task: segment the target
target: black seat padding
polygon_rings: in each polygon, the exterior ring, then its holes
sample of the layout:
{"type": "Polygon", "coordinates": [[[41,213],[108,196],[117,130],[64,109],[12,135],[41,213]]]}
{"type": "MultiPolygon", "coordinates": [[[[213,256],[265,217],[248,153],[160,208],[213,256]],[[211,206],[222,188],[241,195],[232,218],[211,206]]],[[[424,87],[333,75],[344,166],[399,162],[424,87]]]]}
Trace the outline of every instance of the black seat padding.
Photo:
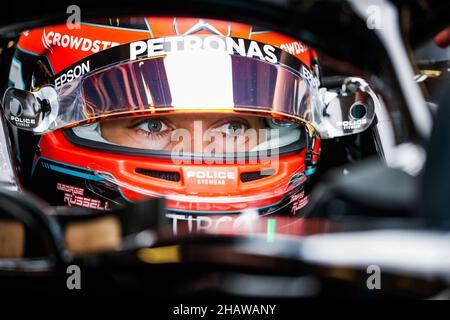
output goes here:
{"type": "Polygon", "coordinates": [[[440,104],[434,120],[434,125],[427,149],[427,161],[421,183],[420,191],[423,196],[420,206],[420,213],[428,221],[431,226],[435,227],[450,228],[450,86],[449,84],[440,104]]]}
{"type": "Polygon", "coordinates": [[[351,216],[393,217],[411,217],[417,205],[418,195],[418,178],[412,176],[401,170],[387,167],[379,158],[365,160],[351,167],[351,174],[344,175],[341,169],[333,170],[326,175],[324,180],[317,185],[311,196],[310,204],[305,210],[305,217],[324,217],[351,216]]]}

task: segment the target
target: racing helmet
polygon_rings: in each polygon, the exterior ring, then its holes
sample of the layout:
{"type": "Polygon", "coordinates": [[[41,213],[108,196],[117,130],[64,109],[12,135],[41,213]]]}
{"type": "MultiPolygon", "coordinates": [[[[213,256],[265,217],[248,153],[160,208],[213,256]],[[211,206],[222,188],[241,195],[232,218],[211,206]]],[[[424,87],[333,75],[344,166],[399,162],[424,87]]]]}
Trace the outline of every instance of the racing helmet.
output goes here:
{"type": "Polygon", "coordinates": [[[320,138],[333,136],[338,127],[329,125],[320,95],[319,69],[316,52],[305,44],[293,38],[254,26],[233,22],[198,18],[131,17],[100,19],[82,23],[76,28],[66,25],[57,25],[23,32],[18,40],[9,75],[10,86],[4,94],[3,103],[5,116],[10,123],[11,138],[23,184],[52,205],[78,206],[104,210],[153,197],[166,197],[168,212],[202,214],[255,212],[266,214],[279,212],[295,214],[308,203],[308,182],[315,169],[320,154],[320,138]]]}

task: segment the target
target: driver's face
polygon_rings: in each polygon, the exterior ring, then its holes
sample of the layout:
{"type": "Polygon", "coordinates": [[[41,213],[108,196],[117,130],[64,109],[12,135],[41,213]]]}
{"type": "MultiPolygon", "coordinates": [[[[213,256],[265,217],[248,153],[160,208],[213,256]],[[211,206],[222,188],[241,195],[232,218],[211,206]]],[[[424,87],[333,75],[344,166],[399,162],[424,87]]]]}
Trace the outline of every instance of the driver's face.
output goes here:
{"type": "Polygon", "coordinates": [[[216,143],[214,147],[216,152],[225,152],[232,143],[235,151],[242,152],[249,151],[258,144],[258,139],[251,139],[246,133],[251,129],[258,133],[260,129],[266,128],[265,122],[263,117],[234,115],[212,114],[182,114],[177,115],[170,115],[170,117],[160,116],[130,118],[101,122],[101,131],[103,138],[110,142],[120,145],[129,147],[147,149],[166,151],[172,151],[175,145],[180,144],[180,139],[173,134],[178,130],[183,128],[183,140],[190,136],[189,141],[182,142],[191,144],[192,150],[204,150],[206,146],[211,146],[211,142],[216,143]],[[211,139],[202,139],[205,135],[214,137],[211,139]]]}

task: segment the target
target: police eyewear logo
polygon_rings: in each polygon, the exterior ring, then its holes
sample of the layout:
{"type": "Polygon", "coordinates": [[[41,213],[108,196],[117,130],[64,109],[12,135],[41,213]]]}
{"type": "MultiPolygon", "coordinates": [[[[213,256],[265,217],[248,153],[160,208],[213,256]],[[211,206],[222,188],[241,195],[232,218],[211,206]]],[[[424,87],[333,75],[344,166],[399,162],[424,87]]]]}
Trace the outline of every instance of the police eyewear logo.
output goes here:
{"type": "Polygon", "coordinates": [[[215,35],[207,36],[201,36],[190,35],[184,36],[169,37],[150,39],[146,41],[138,41],[130,44],[130,60],[135,60],[139,58],[151,57],[163,55],[170,52],[185,51],[199,51],[226,52],[230,54],[234,54],[246,57],[255,58],[275,64],[278,60],[275,47],[271,45],[260,43],[256,41],[246,41],[242,39],[227,37],[223,37],[215,35]]]}
{"type": "Polygon", "coordinates": [[[36,119],[31,117],[24,117],[23,114],[23,108],[22,104],[18,99],[14,98],[13,97],[9,103],[9,114],[10,112],[9,118],[11,122],[15,125],[19,127],[24,128],[34,127],[36,123],[36,119]]]}
{"type": "Polygon", "coordinates": [[[339,127],[341,127],[345,130],[350,130],[359,129],[363,126],[367,124],[367,119],[361,119],[357,120],[341,121],[339,121],[335,124],[339,127]]]}
{"type": "Polygon", "coordinates": [[[10,119],[16,126],[24,128],[34,127],[36,123],[36,120],[32,118],[16,117],[12,115],[11,115],[10,119]]]}
{"type": "Polygon", "coordinates": [[[210,171],[194,170],[190,170],[186,172],[186,177],[197,184],[214,185],[225,185],[226,180],[235,180],[236,176],[234,172],[230,171],[210,171]]]}

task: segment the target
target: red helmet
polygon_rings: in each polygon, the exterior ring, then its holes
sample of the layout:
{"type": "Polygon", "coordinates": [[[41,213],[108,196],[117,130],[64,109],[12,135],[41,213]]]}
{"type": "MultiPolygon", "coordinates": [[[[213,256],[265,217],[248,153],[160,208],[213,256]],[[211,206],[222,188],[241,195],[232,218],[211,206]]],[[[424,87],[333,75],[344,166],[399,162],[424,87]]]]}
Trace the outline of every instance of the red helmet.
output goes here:
{"type": "Polygon", "coordinates": [[[52,26],[25,32],[20,36],[10,72],[11,87],[4,95],[6,118],[19,129],[14,139],[24,184],[51,204],[105,209],[151,197],[166,197],[169,215],[191,214],[238,213],[250,210],[263,214],[282,212],[295,215],[307,202],[307,183],[315,168],[320,150],[319,130],[322,125],[319,99],[317,58],[314,50],[299,41],[271,31],[233,22],[193,18],[132,17],[82,23],[77,30],[65,25],[52,26]]]}

